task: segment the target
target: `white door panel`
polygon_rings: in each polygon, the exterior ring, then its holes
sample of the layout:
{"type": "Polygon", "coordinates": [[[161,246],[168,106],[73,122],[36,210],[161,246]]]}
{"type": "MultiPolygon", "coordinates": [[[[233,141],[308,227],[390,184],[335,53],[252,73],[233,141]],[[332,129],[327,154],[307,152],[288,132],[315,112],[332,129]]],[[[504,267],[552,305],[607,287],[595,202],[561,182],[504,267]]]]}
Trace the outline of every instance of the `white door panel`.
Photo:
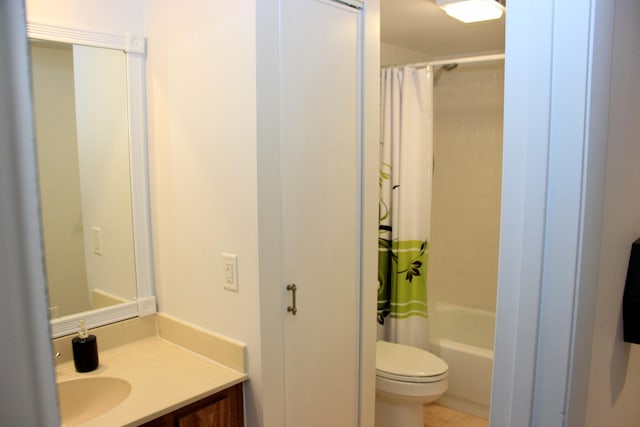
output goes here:
{"type": "Polygon", "coordinates": [[[360,56],[361,48],[361,10],[336,2],[321,0],[283,0],[281,16],[281,170],[282,195],[283,269],[286,280],[297,285],[297,315],[286,314],[285,325],[286,417],[288,426],[357,426],[358,395],[360,254],[361,194],[360,160],[361,156],[360,56]]]}

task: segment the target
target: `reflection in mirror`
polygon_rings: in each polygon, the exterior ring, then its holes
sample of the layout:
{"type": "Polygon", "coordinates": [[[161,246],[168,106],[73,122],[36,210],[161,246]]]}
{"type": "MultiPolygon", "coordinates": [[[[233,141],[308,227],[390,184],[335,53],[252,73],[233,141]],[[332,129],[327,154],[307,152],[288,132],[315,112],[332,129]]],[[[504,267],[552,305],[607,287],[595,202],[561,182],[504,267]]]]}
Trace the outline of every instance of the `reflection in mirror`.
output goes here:
{"type": "Polygon", "coordinates": [[[128,125],[126,60],[124,51],[56,42],[32,40],[30,44],[36,130],[36,140],[41,206],[41,218],[51,319],[133,300],[137,297],[132,214],[128,125]]]}

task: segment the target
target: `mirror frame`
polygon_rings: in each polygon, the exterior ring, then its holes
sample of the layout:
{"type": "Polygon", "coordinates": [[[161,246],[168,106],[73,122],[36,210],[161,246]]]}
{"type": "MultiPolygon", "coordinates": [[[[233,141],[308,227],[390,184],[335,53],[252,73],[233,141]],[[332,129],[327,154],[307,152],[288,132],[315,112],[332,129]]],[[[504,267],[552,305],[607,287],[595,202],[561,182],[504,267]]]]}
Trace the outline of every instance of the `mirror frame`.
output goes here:
{"type": "Polygon", "coordinates": [[[146,46],[144,37],[128,34],[111,34],[86,31],[35,23],[27,23],[27,35],[29,39],[51,41],[120,50],[125,53],[127,72],[127,92],[128,106],[130,167],[134,247],[137,293],[136,300],[112,306],[74,314],[51,320],[51,336],[54,338],[78,332],[79,320],[84,320],[89,328],[100,326],[135,317],[149,315],[156,312],[156,300],[154,295],[150,216],[148,159],[145,94],[145,60],[146,46]]]}

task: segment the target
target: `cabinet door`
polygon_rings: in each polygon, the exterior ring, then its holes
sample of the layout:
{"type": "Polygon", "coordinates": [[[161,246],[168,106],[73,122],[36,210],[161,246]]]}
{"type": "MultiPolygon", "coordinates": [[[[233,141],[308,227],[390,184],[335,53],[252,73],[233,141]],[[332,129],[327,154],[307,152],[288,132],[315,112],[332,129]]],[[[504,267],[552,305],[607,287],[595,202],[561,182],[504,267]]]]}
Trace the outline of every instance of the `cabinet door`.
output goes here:
{"type": "Polygon", "coordinates": [[[228,398],[223,398],[213,402],[209,403],[199,408],[191,410],[181,415],[176,415],[175,420],[175,425],[179,427],[196,427],[200,426],[217,427],[229,427],[233,425],[231,420],[233,415],[231,404],[228,398]]]}
{"type": "Polygon", "coordinates": [[[359,7],[329,0],[283,0],[281,12],[281,167],[283,248],[283,270],[285,279],[297,286],[297,315],[289,314],[285,320],[285,382],[287,426],[357,426],[358,396],[360,254],[361,230],[361,159],[362,155],[361,126],[361,78],[362,11],[359,7]]]}
{"type": "Polygon", "coordinates": [[[173,425],[177,427],[240,427],[244,426],[243,417],[242,394],[242,385],[240,384],[218,393],[186,407],[176,411],[173,415],[173,425]]]}
{"type": "Polygon", "coordinates": [[[242,384],[239,384],[193,403],[161,417],[144,424],[144,427],[243,427],[244,425],[242,384]]]}

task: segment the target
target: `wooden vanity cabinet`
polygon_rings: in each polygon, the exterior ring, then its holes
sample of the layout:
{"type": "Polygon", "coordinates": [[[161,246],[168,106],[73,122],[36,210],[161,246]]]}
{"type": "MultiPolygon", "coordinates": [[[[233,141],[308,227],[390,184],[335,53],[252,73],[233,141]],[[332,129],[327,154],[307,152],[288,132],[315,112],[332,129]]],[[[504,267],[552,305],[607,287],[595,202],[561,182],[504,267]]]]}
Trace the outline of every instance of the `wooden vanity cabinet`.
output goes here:
{"type": "Polygon", "coordinates": [[[212,395],[144,424],[142,427],[244,427],[243,408],[243,393],[242,384],[236,385],[212,395]]]}

